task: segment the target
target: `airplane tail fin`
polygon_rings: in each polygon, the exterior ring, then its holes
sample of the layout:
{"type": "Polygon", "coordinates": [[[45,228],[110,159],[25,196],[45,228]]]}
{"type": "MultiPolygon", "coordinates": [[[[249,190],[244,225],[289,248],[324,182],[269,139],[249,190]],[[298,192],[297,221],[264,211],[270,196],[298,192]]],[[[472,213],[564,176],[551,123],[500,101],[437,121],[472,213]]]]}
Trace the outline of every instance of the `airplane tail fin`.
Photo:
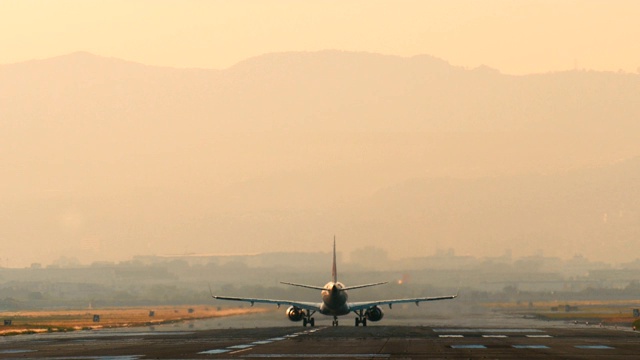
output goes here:
{"type": "Polygon", "coordinates": [[[337,283],[337,277],[336,258],[336,246],[335,235],[334,235],[333,254],[332,276],[332,279],[333,283],[337,283]]]}

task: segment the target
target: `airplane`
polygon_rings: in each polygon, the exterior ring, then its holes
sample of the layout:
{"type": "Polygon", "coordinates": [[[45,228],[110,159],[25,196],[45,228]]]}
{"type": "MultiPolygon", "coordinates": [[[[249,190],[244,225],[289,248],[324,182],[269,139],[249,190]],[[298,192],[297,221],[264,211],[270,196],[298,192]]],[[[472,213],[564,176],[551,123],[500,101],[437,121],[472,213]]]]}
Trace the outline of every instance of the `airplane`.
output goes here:
{"type": "Polygon", "coordinates": [[[381,320],[384,314],[380,306],[388,305],[391,310],[393,304],[404,303],[415,303],[417,307],[420,302],[454,299],[459,295],[411,298],[348,303],[347,290],[351,290],[381,285],[388,282],[382,282],[351,286],[346,286],[338,281],[336,263],[336,245],[334,236],[333,253],[332,280],[322,287],[310,285],[285,282],[281,282],[282,284],[312,289],[321,290],[322,302],[318,303],[284,300],[219,296],[211,294],[214,299],[234,301],[249,302],[252,306],[256,303],[276,304],[279,309],[282,304],[291,306],[286,310],[286,315],[291,321],[296,322],[302,321],[304,328],[308,325],[315,327],[315,321],[313,316],[316,312],[328,316],[333,316],[333,326],[338,326],[338,316],[347,315],[351,312],[355,313],[355,326],[367,326],[367,321],[376,322],[381,320]]]}

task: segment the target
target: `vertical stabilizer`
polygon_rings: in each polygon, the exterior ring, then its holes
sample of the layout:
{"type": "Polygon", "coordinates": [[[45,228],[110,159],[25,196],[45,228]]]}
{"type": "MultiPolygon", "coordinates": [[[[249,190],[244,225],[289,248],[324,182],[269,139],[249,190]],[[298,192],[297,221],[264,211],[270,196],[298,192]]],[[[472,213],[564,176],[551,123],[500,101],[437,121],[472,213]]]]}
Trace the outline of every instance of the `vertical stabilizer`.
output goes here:
{"type": "Polygon", "coordinates": [[[332,280],[335,284],[337,281],[337,277],[336,258],[336,248],[335,235],[334,235],[333,254],[332,276],[332,280]]]}

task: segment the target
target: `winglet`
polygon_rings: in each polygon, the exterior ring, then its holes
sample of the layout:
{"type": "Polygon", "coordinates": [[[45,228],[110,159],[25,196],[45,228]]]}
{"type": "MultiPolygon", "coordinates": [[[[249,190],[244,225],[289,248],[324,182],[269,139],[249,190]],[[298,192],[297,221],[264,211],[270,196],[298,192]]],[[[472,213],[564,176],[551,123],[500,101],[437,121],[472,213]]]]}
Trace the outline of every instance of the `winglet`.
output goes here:
{"type": "Polygon", "coordinates": [[[335,236],[334,234],[333,253],[333,258],[332,275],[332,279],[333,283],[337,283],[337,276],[336,257],[336,243],[335,236]]]}

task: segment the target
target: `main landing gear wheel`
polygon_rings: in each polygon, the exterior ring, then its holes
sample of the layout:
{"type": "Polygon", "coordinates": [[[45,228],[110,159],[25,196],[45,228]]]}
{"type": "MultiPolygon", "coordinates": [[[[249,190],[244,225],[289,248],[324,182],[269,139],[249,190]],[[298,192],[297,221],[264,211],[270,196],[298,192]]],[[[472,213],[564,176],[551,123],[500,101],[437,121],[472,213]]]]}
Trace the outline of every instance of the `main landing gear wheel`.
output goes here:
{"type": "Polygon", "coordinates": [[[315,326],[315,322],[314,318],[310,317],[312,318],[306,319],[308,318],[303,318],[303,326],[306,327],[308,323],[310,327],[314,327],[315,326]]]}
{"type": "Polygon", "coordinates": [[[355,319],[355,326],[358,327],[361,323],[363,327],[366,326],[367,326],[367,319],[365,318],[359,319],[361,318],[357,317],[355,319]]]}
{"type": "Polygon", "coordinates": [[[362,326],[367,326],[367,319],[363,310],[362,309],[358,311],[360,312],[355,312],[357,316],[355,319],[355,325],[356,327],[360,325],[358,324],[362,324],[362,326]]]}

